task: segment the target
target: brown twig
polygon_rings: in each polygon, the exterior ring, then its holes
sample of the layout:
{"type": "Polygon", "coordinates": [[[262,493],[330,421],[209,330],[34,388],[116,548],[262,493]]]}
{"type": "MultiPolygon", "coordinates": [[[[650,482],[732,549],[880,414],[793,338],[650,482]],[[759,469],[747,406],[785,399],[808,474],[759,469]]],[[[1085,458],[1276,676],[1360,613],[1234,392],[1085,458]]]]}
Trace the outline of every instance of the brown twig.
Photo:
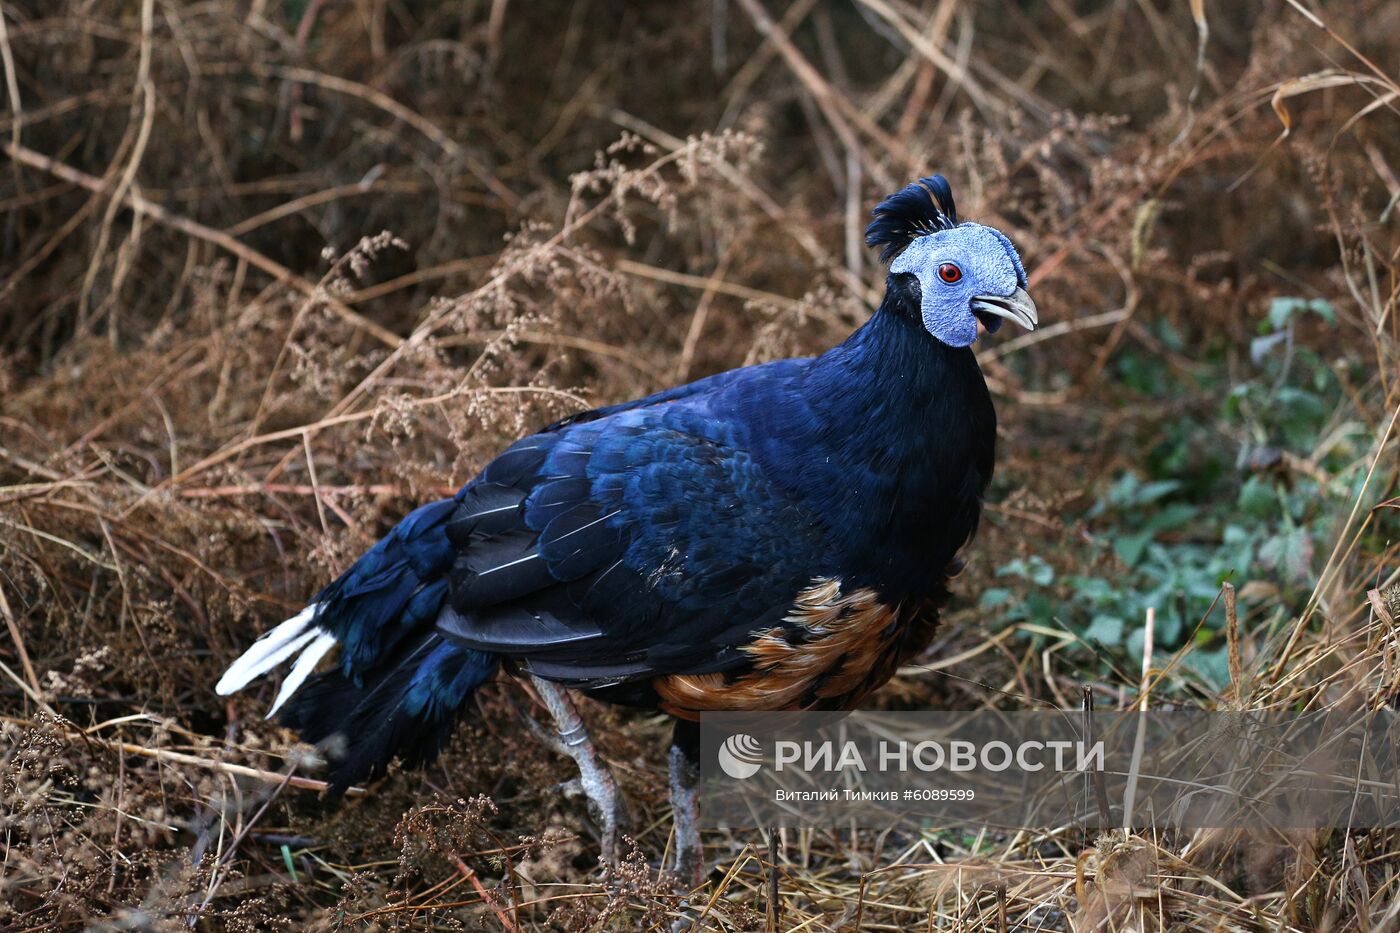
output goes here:
{"type": "Polygon", "coordinates": [[[507,933],[519,933],[518,928],[497,901],[485,888],[481,883],[475,871],[470,868],[461,858],[454,853],[448,853],[448,857],[472,886],[481,898],[494,913],[507,933]]]}
{"type": "MultiPolygon", "coordinates": [[[[390,347],[398,347],[402,342],[401,338],[355,311],[317,285],[310,282],[268,257],[224,233],[177,214],[145,197],[134,188],[122,194],[121,200],[127,207],[194,238],[208,242],[219,247],[308,296],[322,302],[337,315],[368,332],[390,347]]],[[[6,142],[0,146],[12,159],[94,192],[102,192],[105,186],[102,180],[26,147],[6,142]]]]}
{"type": "Polygon", "coordinates": [[[3,616],[27,682],[35,696],[42,695],[42,690],[23,638],[4,591],[4,586],[0,584],[0,612],[3,616]]]}
{"type": "MultiPolygon", "coordinates": [[[[324,781],[272,771],[194,755],[120,741],[109,740],[87,734],[66,726],[59,726],[68,738],[105,748],[112,751],[163,762],[188,765],[272,784],[283,784],[300,789],[322,792],[329,790],[329,784],[324,781]]],[[[354,785],[345,791],[347,796],[358,796],[365,793],[365,789],[354,785]]],[[[0,721],[29,725],[33,723],[0,714],[0,721]]]]}

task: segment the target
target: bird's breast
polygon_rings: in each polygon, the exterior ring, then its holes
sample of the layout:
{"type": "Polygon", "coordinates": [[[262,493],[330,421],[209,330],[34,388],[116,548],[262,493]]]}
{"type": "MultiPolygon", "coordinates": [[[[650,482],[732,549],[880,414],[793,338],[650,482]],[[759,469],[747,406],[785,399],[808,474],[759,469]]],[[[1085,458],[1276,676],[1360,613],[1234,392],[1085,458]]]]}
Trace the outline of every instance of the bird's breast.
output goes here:
{"type": "Polygon", "coordinates": [[[937,600],[922,600],[909,604],[887,603],[874,589],[863,587],[844,590],[838,578],[823,578],[801,592],[780,624],[756,632],[741,650],[747,663],[736,672],[670,675],[656,678],[652,684],[666,712],[684,718],[696,718],[700,712],[820,709],[850,709],[891,678],[901,663],[928,646],[937,623],[937,600]]]}

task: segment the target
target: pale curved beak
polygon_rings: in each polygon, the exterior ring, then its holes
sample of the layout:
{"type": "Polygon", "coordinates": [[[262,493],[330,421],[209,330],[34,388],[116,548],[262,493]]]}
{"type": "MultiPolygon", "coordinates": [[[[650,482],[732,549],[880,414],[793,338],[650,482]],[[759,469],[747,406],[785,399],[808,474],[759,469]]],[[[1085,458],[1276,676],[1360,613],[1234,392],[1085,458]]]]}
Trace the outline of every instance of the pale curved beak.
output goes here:
{"type": "MultiPolygon", "coordinates": [[[[988,315],[1013,321],[1028,330],[1034,330],[1038,324],[1038,319],[1036,305],[1025,290],[1019,287],[1009,296],[994,296],[988,295],[978,296],[972,299],[971,306],[974,313],[979,316],[988,315]]],[[[984,320],[984,325],[992,323],[984,320]]],[[[989,331],[996,328],[989,326],[989,331]]]]}

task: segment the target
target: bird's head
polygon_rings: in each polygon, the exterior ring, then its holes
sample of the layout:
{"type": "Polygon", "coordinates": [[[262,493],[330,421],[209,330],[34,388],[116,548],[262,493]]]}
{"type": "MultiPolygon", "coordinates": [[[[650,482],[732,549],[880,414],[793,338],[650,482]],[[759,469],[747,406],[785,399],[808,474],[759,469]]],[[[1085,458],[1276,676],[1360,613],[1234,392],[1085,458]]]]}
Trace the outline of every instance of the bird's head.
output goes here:
{"type": "Polygon", "coordinates": [[[890,290],[897,290],[911,310],[918,308],[926,331],[943,343],[956,347],[969,346],[979,337],[979,324],[991,333],[997,330],[1005,318],[1032,330],[1038,323],[1036,307],[1026,291],[1027,277],[1014,245],[1003,233],[991,227],[958,220],[950,186],[943,176],[935,175],[911,184],[880,202],[866,231],[867,246],[882,246],[881,259],[890,262],[890,290]]]}

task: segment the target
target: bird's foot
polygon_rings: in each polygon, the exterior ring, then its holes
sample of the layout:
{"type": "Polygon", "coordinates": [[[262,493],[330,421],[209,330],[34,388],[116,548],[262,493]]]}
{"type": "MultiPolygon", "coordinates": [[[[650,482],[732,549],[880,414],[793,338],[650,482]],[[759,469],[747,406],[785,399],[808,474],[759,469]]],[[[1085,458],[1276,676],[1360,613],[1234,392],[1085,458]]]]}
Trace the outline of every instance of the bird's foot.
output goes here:
{"type": "Polygon", "coordinates": [[[673,890],[679,894],[690,894],[698,890],[705,884],[709,867],[705,860],[703,849],[697,841],[695,845],[677,849],[669,858],[664,868],[674,877],[673,890]]]}
{"type": "Polygon", "coordinates": [[[623,836],[631,827],[630,816],[624,799],[619,791],[610,770],[599,762],[595,762],[593,767],[580,762],[580,783],[588,799],[588,809],[600,832],[600,864],[607,875],[618,865],[623,854],[622,842],[623,836]]]}
{"type": "Polygon", "coordinates": [[[574,760],[579,770],[577,784],[588,798],[588,808],[600,831],[600,860],[605,876],[616,866],[621,855],[620,844],[621,834],[629,828],[630,822],[626,806],[611,770],[598,754],[578,713],[565,688],[555,683],[532,677],[534,686],[555,720],[558,735],[547,740],[551,747],[574,760]]]}
{"type": "Polygon", "coordinates": [[[675,832],[674,855],[674,867],[681,889],[689,891],[699,887],[703,880],[705,865],[704,852],[699,830],[699,768],[686,751],[677,745],[672,745],[669,755],[671,799],[675,832]]]}

